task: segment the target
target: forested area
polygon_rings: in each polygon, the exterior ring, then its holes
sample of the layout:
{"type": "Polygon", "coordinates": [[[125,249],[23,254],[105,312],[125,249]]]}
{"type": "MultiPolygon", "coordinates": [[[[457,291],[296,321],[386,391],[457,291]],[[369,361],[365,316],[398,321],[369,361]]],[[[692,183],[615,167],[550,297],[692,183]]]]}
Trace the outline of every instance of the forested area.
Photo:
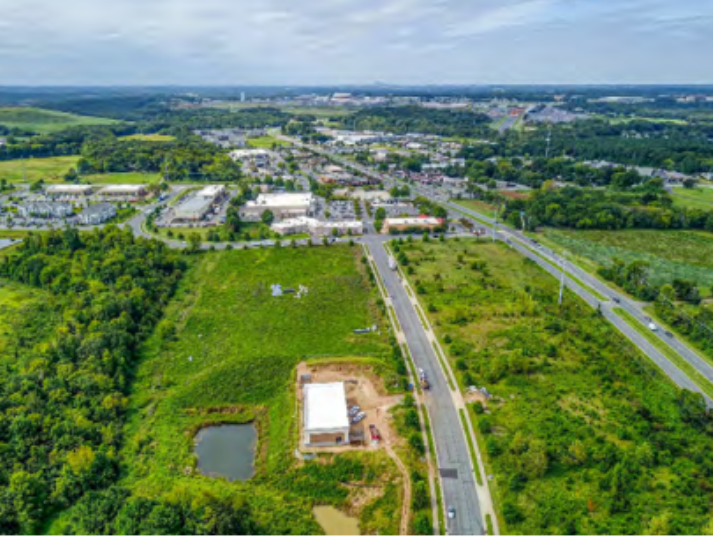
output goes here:
{"type": "Polygon", "coordinates": [[[490,118],[483,114],[465,111],[436,110],[413,106],[378,108],[361,109],[354,114],[347,117],[338,117],[333,120],[339,122],[342,128],[358,130],[387,131],[396,134],[417,133],[447,136],[472,137],[482,136],[488,132],[490,122],[490,118]]]}
{"type": "Polygon", "coordinates": [[[138,133],[136,126],[127,124],[108,126],[82,126],[70,127],[58,132],[22,139],[11,137],[7,139],[7,144],[0,153],[0,160],[11,160],[23,158],[74,155],[79,154],[85,142],[93,139],[110,138],[138,133]]]}
{"type": "Polygon", "coordinates": [[[138,345],[152,332],[186,267],[184,259],[162,243],[134,237],[130,231],[111,227],[81,235],[74,229],[31,235],[0,263],[0,275],[17,282],[46,290],[52,294],[52,308],[57,314],[46,337],[36,344],[35,338],[20,338],[13,357],[6,352],[2,357],[3,374],[0,392],[0,532],[7,534],[37,533],[52,514],[71,505],[91,491],[105,488],[116,481],[119,472],[117,451],[121,442],[129,385],[137,356],[138,345]]]}
{"type": "Polygon", "coordinates": [[[535,229],[540,226],[565,227],[581,229],[625,229],[629,228],[672,229],[700,229],[713,231],[713,212],[695,209],[673,207],[672,197],[654,185],[629,192],[616,192],[568,187],[561,189],[544,190],[536,191],[528,200],[514,200],[508,203],[505,213],[505,220],[516,228],[521,226],[521,211],[525,211],[528,228],[535,229]]]}
{"type": "Polygon", "coordinates": [[[169,142],[156,142],[140,140],[127,140],[119,141],[112,136],[91,139],[83,145],[77,171],[81,174],[132,172],[155,173],[161,172],[172,180],[207,177],[214,181],[235,181],[241,178],[240,166],[216,146],[207,143],[196,136],[191,135],[169,142]]]}
{"type": "MultiPolygon", "coordinates": [[[[618,123],[596,120],[587,120],[565,125],[552,125],[550,155],[565,156],[582,160],[605,160],[619,164],[634,165],[670,169],[689,174],[709,172],[713,163],[713,123],[681,125],[648,121],[633,121],[618,123]]],[[[547,152],[547,136],[542,128],[535,131],[513,134],[507,138],[503,155],[508,156],[545,156],[547,152]]]]}

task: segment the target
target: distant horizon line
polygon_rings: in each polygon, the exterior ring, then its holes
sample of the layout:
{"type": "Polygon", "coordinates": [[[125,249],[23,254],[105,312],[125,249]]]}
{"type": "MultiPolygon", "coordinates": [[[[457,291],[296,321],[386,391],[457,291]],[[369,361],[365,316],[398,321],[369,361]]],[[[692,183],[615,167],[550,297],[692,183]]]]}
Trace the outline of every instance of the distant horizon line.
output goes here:
{"type": "Polygon", "coordinates": [[[457,83],[423,84],[399,83],[373,82],[369,83],[358,83],[298,84],[176,84],[172,83],[162,84],[22,84],[0,84],[0,89],[44,88],[48,89],[97,88],[103,89],[114,88],[225,88],[231,89],[248,88],[323,88],[327,89],[338,88],[468,88],[526,88],[530,87],[561,88],[653,88],[661,87],[672,88],[708,88],[713,89],[713,82],[707,83],[687,83],[683,82],[669,83],[578,83],[457,83]]]}

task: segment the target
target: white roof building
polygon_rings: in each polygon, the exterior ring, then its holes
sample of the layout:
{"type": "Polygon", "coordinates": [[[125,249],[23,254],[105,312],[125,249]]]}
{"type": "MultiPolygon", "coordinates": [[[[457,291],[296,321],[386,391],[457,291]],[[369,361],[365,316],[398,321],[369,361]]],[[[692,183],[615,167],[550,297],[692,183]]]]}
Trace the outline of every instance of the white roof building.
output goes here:
{"type": "Polygon", "coordinates": [[[205,187],[197,193],[197,197],[214,199],[224,194],[226,190],[225,185],[211,185],[205,187]]]}
{"type": "Polygon", "coordinates": [[[92,193],[94,187],[92,185],[80,184],[64,184],[60,185],[51,185],[46,188],[46,193],[49,195],[87,195],[92,193]]]}
{"type": "Polygon", "coordinates": [[[347,234],[351,231],[352,235],[361,235],[363,232],[363,223],[360,221],[336,221],[332,222],[316,220],[315,218],[305,217],[285,219],[284,221],[272,224],[271,229],[275,232],[281,235],[290,235],[306,233],[311,233],[317,235],[330,235],[335,228],[339,234],[347,234]]]}
{"type": "Polygon", "coordinates": [[[146,192],[146,188],[144,185],[128,184],[119,184],[115,185],[109,185],[101,189],[97,194],[104,196],[143,196],[146,192]]]}
{"type": "Polygon", "coordinates": [[[314,202],[314,196],[310,193],[287,193],[283,194],[260,194],[256,200],[247,202],[241,210],[241,217],[252,218],[259,218],[263,212],[269,210],[279,219],[291,218],[303,216],[307,216],[311,210],[314,202]]]}
{"type": "Polygon", "coordinates": [[[303,395],[304,444],[311,446],[325,446],[341,444],[349,444],[349,434],[350,422],[347,407],[346,392],[343,382],[323,384],[304,384],[303,395]]]}

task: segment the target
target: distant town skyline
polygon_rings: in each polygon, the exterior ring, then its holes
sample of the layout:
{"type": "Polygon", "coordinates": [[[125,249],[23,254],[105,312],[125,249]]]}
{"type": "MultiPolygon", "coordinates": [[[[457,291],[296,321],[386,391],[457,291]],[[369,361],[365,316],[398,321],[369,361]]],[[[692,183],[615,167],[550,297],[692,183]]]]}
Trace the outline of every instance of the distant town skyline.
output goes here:
{"type": "Polygon", "coordinates": [[[595,2],[580,0],[307,0],[204,0],[200,2],[185,0],[67,0],[61,3],[44,0],[0,1],[0,84],[59,85],[328,85],[369,84],[377,81],[405,85],[455,84],[713,84],[710,71],[706,69],[713,46],[713,4],[692,0],[602,0],[595,2]]]}

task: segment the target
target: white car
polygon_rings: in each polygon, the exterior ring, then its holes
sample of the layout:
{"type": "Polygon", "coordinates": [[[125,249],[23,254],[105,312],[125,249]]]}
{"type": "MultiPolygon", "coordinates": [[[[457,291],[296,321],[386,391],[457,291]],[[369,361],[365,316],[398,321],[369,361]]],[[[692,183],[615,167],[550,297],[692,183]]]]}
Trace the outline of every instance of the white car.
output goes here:
{"type": "Polygon", "coordinates": [[[658,327],[653,323],[649,323],[649,329],[654,332],[656,332],[658,331],[658,327]]]}
{"type": "Polygon", "coordinates": [[[357,415],[352,418],[352,424],[357,424],[361,421],[366,417],[366,413],[364,412],[359,412],[357,415]]]}

